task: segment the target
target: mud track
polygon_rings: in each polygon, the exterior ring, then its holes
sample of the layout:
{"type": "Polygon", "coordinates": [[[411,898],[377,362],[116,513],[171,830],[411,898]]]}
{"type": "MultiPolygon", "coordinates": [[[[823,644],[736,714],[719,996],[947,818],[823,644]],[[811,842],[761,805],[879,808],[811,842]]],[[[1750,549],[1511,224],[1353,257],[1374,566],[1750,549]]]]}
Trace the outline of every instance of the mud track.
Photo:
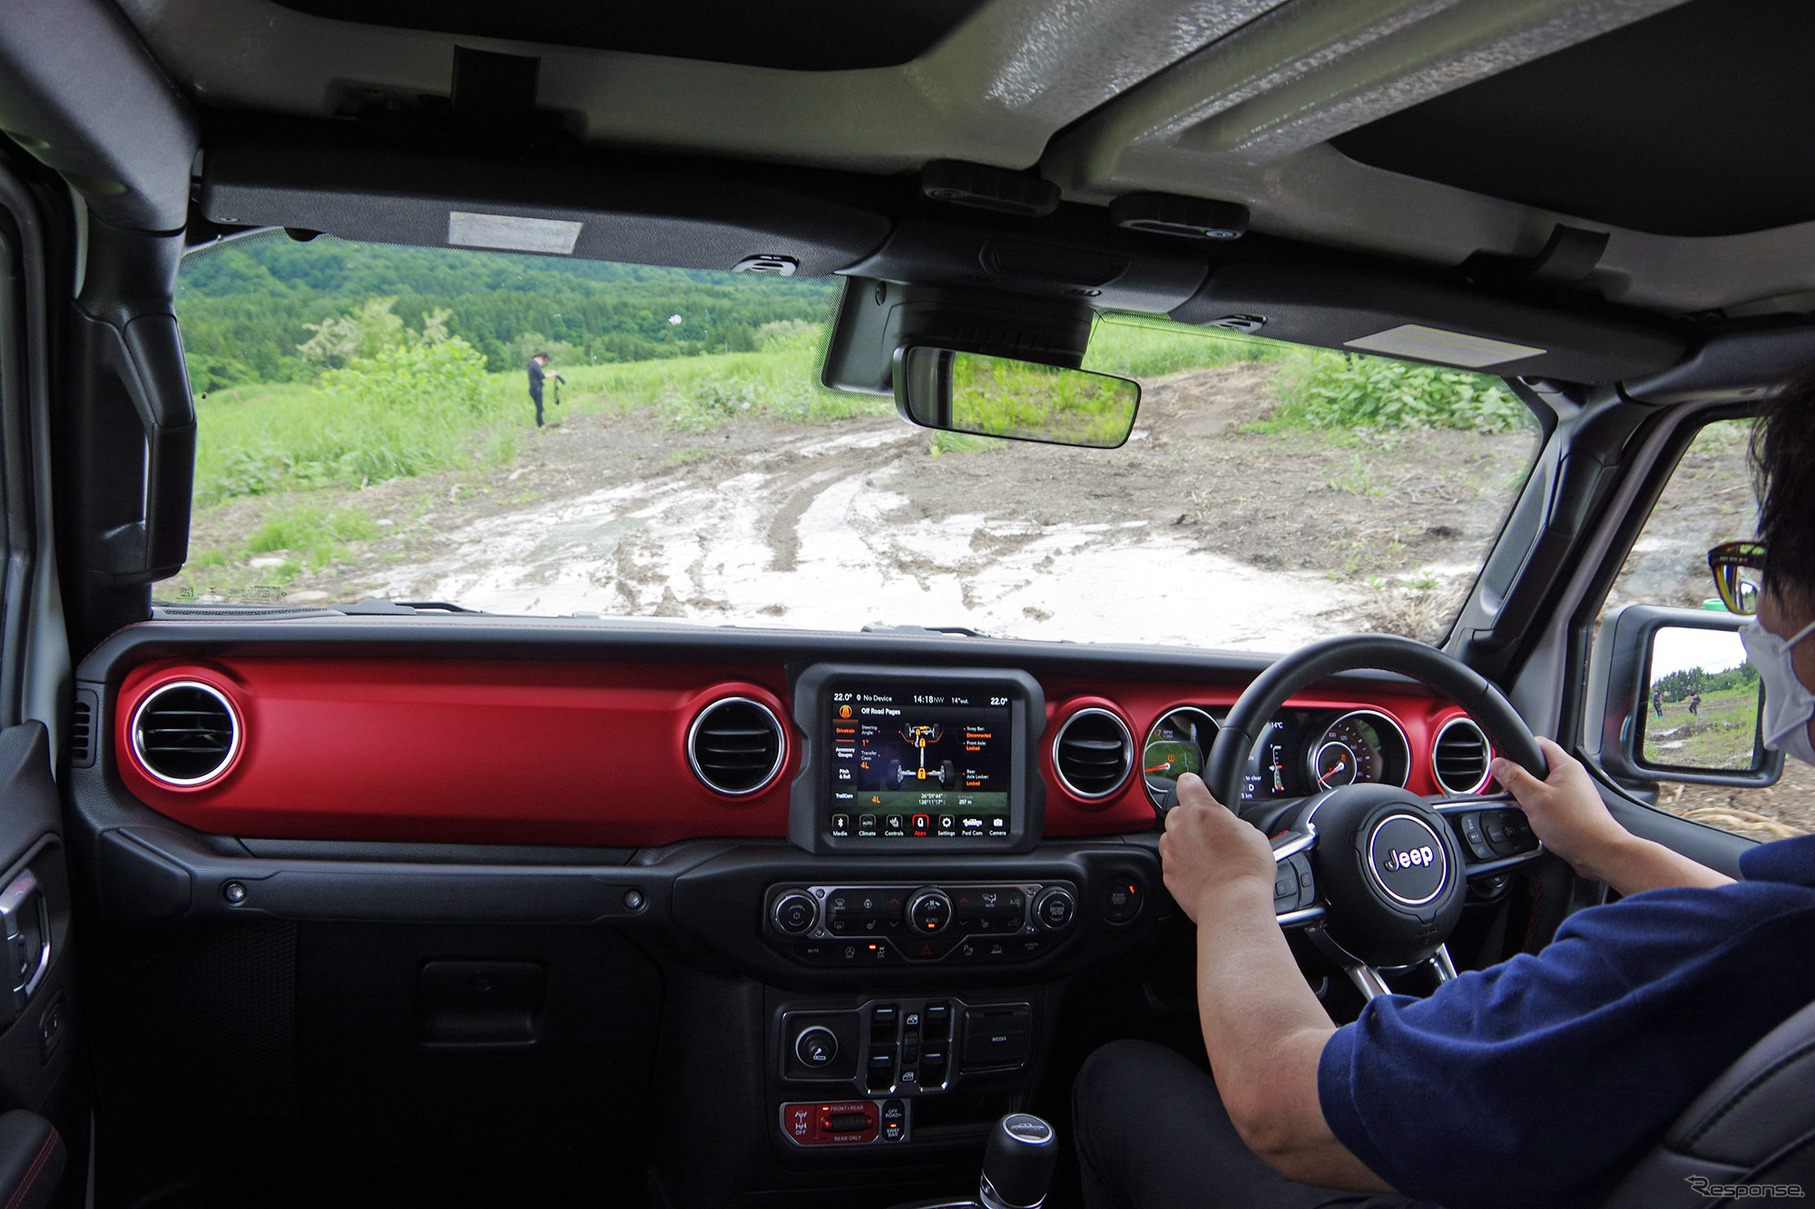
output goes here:
{"type": "MultiPolygon", "coordinates": [[[[756,416],[701,433],[678,432],[664,415],[603,410],[526,437],[513,466],[385,484],[320,502],[369,510],[388,531],[338,563],[288,586],[291,600],[442,599],[500,612],[591,613],[848,630],[866,624],[959,625],[998,635],[1083,641],[1126,641],[1283,651],[1324,635],[1363,629],[1437,635],[1480,562],[1530,454],[1530,438],[1432,431],[1393,437],[1237,431],[1272,407],[1271,366],[1242,365],[1148,381],[1136,435],[1121,451],[1069,450],[1007,442],[935,454],[930,434],[879,415],[808,427],[756,416]]],[[[252,500],[209,519],[198,545],[250,528],[264,504],[252,500]]]]}

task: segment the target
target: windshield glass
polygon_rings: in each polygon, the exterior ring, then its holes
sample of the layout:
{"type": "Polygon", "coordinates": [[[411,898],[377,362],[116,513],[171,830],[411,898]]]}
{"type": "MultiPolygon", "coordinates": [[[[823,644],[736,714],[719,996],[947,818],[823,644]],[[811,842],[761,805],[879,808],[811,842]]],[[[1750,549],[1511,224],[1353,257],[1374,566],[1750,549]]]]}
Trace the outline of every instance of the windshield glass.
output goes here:
{"type": "Polygon", "coordinates": [[[818,364],[841,283],[311,239],[269,233],[219,244],[185,259],[176,295],[200,424],[189,564],[153,591],[164,602],[338,604],[373,598],[542,615],[584,614],[839,630],[871,625],[959,626],[1003,637],[1283,650],[1330,634],[1386,630],[1435,642],[1446,633],[1535,457],[1538,428],[1526,407],[1496,378],[1371,356],[1321,351],[1127,315],[1099,319],[1084,368],[1136,378],[1143,392],[1134,434],[1120,450],[1073,449],[934,432],[901,422],[891,400],[820,388],[818,364]]]}

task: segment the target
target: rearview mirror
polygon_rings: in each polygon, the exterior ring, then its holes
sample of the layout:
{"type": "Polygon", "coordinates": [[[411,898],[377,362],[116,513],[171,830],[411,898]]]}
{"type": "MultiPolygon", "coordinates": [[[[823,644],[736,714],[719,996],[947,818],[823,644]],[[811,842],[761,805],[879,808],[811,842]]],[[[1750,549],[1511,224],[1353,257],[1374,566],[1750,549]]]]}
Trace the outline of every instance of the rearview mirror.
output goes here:
{"type": "Polygon", "coordinates": [[[1126,379],[1076,369],[925,346],[904,348],[896,354],[894,379],[898,412],[922,427],[993,437],[1095,448],[1116,448],[1125,443],[1133,427],[1140,396],[1139,384],[1126,379]]]}
{"type": "Polygon", "coordinates": [[[1590,676],[1589,717],[1600,716],[1599,734],[1584,736],[1588,749],[1616,779],[1636,789],[1663,781],[1761,787],[1774,784],[1782,774],[1783,754],[1764,748],[1758,727],[1763,688],[1737,633],[1748,619],[1725,612],[1633,604],[1609,615],[1596,639],[1590,676]]]}

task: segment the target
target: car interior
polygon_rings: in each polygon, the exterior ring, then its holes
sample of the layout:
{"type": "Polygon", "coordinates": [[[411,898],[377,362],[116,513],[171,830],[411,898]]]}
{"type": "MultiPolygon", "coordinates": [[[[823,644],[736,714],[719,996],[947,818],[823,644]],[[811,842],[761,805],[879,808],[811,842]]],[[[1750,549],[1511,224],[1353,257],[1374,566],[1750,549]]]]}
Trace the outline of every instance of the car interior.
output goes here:
{"type": "MultiPolygon", "coordinates": [[[[1784,766],[1762,743],[1725,768],[1679,766],[1644,743],[1650,664],[1662,633],[1736,631],[1743,618],[1670,600],[1607,609],[1614,583],[1697,433],[1747,416],[1815,353],[1815,116],[1804,96],[1815,13],[1793,0],[906,0],[887,4],[557,0],[507,12],[466,0],[52,0],[0,7],[0,785],[0,915],[13,968],[0,1011],[0,1186],[13,1206],[415,1205],[968,1206],[985,1182],[1000,1205],[1079,1205],[1069,1134],[1072,1077],[1101,1043],[1146,1037],[1200,1059],[1191,930],[1161,881],[1157,826],[1176,791],[1148,756],[1175,755],[1274,840],[1278,919],[1334,1020],[1545,945],[1566,916],[1609,897],[1544,849],[1487,768],[1494,753],[1542,771],[1539,734],[1582,756],[1624,826],[1730,875],[1757,838],[1660,809],[1663,783],[1767,788],[1784,766]],[[190,558],[198,418],[174,298],[184,257],[271,233],[831,282],[838,298],[819,383],[895,402],[905,424],[1116,447],[1129,431],[978,428],[962,414],[966,358],[1076,374],[1108,313],[1492,375],[1529,411],[1537,448],[1438,642],[1378,633],[1250,650],[994,637],[916,617],[850,631],[470,610],[435,601],[206,603],[156,596],[190,558]],[[1355,855],[1380,841],[1398,855],[1392,884],[1355,855]]],[[[1682,1178],[1815,1178],[1807,1010],[1744,1058],[1611,1193],[1610,1206],[1712,1205],[1682,1178]]]]}

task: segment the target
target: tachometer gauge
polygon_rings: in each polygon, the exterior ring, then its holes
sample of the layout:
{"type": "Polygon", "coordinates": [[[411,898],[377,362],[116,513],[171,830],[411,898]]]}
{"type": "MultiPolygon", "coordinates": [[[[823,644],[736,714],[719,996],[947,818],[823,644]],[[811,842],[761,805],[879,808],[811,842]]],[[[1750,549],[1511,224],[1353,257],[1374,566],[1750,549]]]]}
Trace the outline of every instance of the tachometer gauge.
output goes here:
{"type": "Polygon", "coordinates": [[[1148,796],[1157,806],[1168,791],[1174,789],[1178,778],[1186,772],[1202,774],[1206,755],[1215,737],[1217,725],[1205,711],[1194,707],[1181,707],[1164,714],[1154,725],[1147,737],[1142,755],[1143,776],[1148,796]]]}
{"type": "Polygon", "coordinates": [[[1357,777],[1359,764],[1356,754],[1348,744],[1338,741],[1330,741],[1324,743],[1316,753],[1314,770],[1317,782],[1322,788],[1332,788],[1354,783],[1357,777]]]}
{"type": "Polygon", "coordinates": [[[1404,786],[1409,778],[1409,746],[1401,729],[1387,715],[1371,710],[1359,710],[1342,715],[1329,724],[1308,746],[1305,754],[1311,780],[1322,790],[1355,783],[1382,783],[1404,786]]]}

